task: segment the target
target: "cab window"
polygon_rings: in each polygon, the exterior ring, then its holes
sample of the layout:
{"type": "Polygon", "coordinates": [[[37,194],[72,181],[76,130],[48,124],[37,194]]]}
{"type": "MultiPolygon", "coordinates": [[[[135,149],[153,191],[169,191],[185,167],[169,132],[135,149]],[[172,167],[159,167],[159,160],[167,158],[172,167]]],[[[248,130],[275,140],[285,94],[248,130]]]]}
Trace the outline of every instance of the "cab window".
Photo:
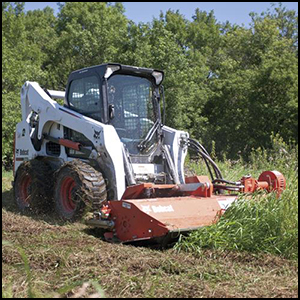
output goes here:
{"type": "Polygon", "coordinates": [[[71,83],[68,96],[69,105],[70,109],[72,109],[76,111],[101,122],[103,118],[103,107],[101,101],[100,88],[99,81],[97,76],[91,76],[87,77],[73,80],[71,83]]]}

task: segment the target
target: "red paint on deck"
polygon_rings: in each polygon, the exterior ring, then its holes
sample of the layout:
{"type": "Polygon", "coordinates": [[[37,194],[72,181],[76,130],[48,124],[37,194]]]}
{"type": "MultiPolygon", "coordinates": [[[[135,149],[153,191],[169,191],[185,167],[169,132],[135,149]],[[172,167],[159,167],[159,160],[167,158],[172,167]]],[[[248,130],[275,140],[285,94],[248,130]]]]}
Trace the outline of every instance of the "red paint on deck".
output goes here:
{"type": "Polygon", "coordinates": [[[149,239],[166,235],[170,231],[178,231],[186,229],[193,229],[213,224],[222,212],[222,208],[218,201],[234,200],[237,197],[231,196],[214,196],[207,198],[189,196],[189,197],[156,198],[150,199],[139,199],[115,201],[110,201],[108,206],[112,209],[110,219],[115,222],[115,230],[116,236],[123,242],[144,239],[149,239]]]}

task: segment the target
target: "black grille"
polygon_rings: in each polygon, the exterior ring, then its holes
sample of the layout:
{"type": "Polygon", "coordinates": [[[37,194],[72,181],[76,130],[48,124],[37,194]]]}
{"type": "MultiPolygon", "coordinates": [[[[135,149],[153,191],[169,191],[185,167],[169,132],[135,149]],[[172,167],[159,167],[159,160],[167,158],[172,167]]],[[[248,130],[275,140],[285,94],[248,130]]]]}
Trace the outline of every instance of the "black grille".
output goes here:
{"type": "Polygon", "coordinates": [[[55,156],[59,156],[60,154],[60,145],[49,141],[49,142],[46,143],[46,153],[49,155],[55,156]]]}
{"type": "MultiPolygon", "coordinates": [[[[121,140],[126,146],[130,154],[140,154],[140,151],[138,147],[139,143],[143,140],[156,121],[153,104],[153,88],[151,83],[148,79],[140,77],[125,75],[113,75],[108,82],[108,100],[109,104],[113,104],[115,108],[115,116],[110,123],[116,128],[121,140]]],[[[157,141],[157,136],[154,134],[153,141],[148,145],[154,145],[157,141]]],[[[149,147],[142,153],[149,152],[149,147]]]]}
{"type": "Polygon", "coordinates": [[[153,108],[151,99],[149,99],[149,86],[143,84],[135,86],[128,86],[123,89],[123,102],[124,108],[125,128],[132,134],[137,138],[143,138],[147,133],[154,123],[150,120],[153,120],[154,116],[153,115],[153,108]]]}

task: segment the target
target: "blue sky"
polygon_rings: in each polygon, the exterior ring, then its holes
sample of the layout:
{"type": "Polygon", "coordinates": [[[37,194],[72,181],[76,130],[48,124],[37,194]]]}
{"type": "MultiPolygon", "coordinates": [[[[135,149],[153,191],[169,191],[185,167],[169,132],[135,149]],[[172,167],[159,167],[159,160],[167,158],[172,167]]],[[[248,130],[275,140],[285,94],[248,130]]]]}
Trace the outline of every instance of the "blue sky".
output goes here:
{"type": "MultiPolygon", "coordinates": [[[[158,18],[161,11],[165,13],[168,9],[177,10],[188,19],[191,20],[196,8],[205,11],[209,11],[214,10],[217,21],[224,22],[228,20],[232,24],[234,23],[240,25],[248,25],[251,20],[248,13],[253,12],[261,13],[271,7],[271,3],[277,4],[280,2],[123,2],[125,9],[125,14],[127,18],[132,20],[137,23],[140,22],[151,22],[154,17],[158,18]]],[[[42,9],[48,5],[54,9],[57,14],[58,8],[57,2],[25,2],[25,10],[42,9]]],[[[298,13],[298,2],[282,2],[285,7],[296,10],[298,13]]]]}

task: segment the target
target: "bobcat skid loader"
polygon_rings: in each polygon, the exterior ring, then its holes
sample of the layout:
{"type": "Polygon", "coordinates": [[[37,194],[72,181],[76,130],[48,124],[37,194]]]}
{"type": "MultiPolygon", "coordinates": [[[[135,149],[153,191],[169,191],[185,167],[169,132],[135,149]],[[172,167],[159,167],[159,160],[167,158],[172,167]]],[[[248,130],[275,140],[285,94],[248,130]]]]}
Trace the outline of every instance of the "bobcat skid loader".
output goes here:
{"type": "Polygon", "coordinates": [[[247,175],[235,183],[224,180],[219,169],[202,145],[189,137],[188,133],[165,126],[161,116],[165,116],[163,89],[162,84],[164,72],[156,70],[111,63],[78,70],[70,74],[65,92],[42,89],[37,82],[26,82],[21,90],[22,121],[16,125],[14,153],[14,192],[16,204],[21,211],[34,210],[46,213],[52,209],[64,220],[71,221],[81,218],[87,211],[92,217],[86,222],[91,226],[102,228],[105,232],[104,237],[110,241],[128,242],[148,240],[163,243],[183,233],[212,224],[237,197],[237,193],[251,193],[260,189],[281,193],[285,187],[285,180],[282,174],[276,171],[264,171],[257,180],[247,175]],[[201,155],[207,166],[210,177],[206,176],[184,177],[184,162],[189,147],[201,155]],[[64,104],[60,105],[53,99],[64,99],[64,104]]]}

